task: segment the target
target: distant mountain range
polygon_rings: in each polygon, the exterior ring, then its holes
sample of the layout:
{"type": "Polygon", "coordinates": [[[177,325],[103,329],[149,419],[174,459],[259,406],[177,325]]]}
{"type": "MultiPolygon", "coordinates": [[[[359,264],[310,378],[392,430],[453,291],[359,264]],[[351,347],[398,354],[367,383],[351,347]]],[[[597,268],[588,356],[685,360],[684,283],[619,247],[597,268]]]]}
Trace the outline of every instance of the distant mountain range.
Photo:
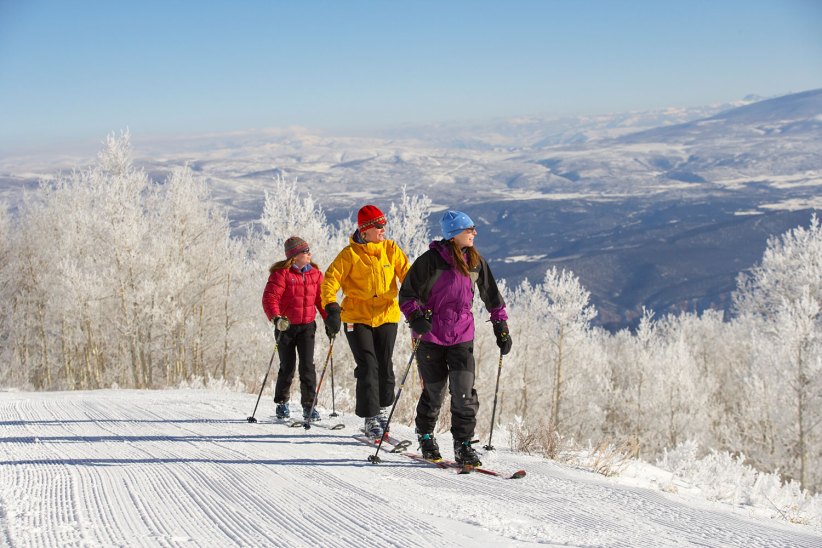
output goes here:
{"type": "MultiPolygon", "coordinates": [[[[447,124],[399,128],[366,137],[318,135],[299,128],[263,130],[160,141],[133,136],[135,158],[153,177],[164,178],[172,167],[187,163],[210,183],[215,197],[224,204],[238,232],[260,216],[263,189],[277,176],[298,181],[321,202],[332,220],[349,217],[366,201],[387,207],[406,187],[410,193],[426,193],[440,210],[451,207],[467,211],[479,223],[478,247],[490,260],[496,274],[514,285],[525,277],[537,283],[551,265],[572,269],[591,293],[601,324],[613,330],[633,324],[644,306],[661,313],[712,308],[727,309],[736,274],[760,260],[768,236],[808,222],[811,212],[822,208],[822,89],[766,99],[750,98],[735,103],[695,109],[674,109],[567,118],[524,118],[476,124],[447,124]]],[[[0,196],[13,204],[20,189],[77,164],[50,160],[0,158],[0,196]]],[[[431,213],[431,232],[437,234],[439,212],[431,213]]]]}
{"type": "Polygon", "coordinates": [[[644,306],[662,313],[711,308],[727,310],[737,274],[760,260],[768,237],[808,222],[812,210],[822,209],[822,90],[814,90],[740,106],[702,118],[613,137],[590,140],[582,144],[547,147],[523,153],[522,157],[544,167],[549,173],[509,179],[509,188],[529,188],[546,196],[543,200],[485,204],[490,225],[504,224],[522,238],[491,232],[492,256],[507,256],[496,269],[506,278],[539,280],[547,265],[553,264],[573,270],[591,292],[600,312],[597,322],[613,329],[634,323],[644,306]],[[568,198],[551,202],[551,197],[564,191],[568,198]],[[539,257],[515,261],[514,257],[539,257]]]}

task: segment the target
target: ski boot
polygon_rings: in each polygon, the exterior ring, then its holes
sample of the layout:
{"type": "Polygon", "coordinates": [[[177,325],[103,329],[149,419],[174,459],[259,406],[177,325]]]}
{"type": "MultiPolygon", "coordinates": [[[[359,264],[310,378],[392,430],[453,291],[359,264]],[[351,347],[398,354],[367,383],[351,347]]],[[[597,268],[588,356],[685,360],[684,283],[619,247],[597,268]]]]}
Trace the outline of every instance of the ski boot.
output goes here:
{"type": "Polygon", "coordinates": [[[374,440],[379,440],[383,435],[383,430],[379,420],[379,415],[374,416],[365,418],[364,423],[364,432],[366,436],[374,440]]]}
{"type": "Polygon", "coordinates": [[[309,422],[316,422],[321,420],[321,416],[315,407],[312,411],[311,407],[303,409],[303,417],[304,421],[309,422]]]}
{"type": "Polygon", "coordinates": [[[276,406],[276,411],[275,411],[277,419],[286,419],[290,418],[290,412],[289,408],[288,403],[277,403],[276,406]]]}
{"type": "Polygon", "coordinates": [[[454,447],[455,461],[464,467],[478,467],[482,464],[476,451],[471,447],[472,441],[470,440],[454,440],[454,447]]]}
{"type": "Polygon", "coordinates": [[[438,444],[433,434],[419,434],[418,437],[419,446],[422,453],[423,458],[434,462],[442,461],[442,456],[439,450],[438,444]]]}

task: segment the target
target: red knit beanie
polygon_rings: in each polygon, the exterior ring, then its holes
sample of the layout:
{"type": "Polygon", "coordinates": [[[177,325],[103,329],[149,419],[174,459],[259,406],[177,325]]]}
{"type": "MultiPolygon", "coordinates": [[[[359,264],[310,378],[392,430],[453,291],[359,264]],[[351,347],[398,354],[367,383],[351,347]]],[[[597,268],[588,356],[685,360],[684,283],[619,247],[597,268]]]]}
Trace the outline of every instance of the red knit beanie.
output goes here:
{"type": "Polygon", "coordinates": [[[307,242],[301,238],[297,236],[291,236],[285,241],[284,245],[284,249],[286,258],[290,258],[303,252],[309,250],[309,246],[307,242]]]}
{"type": "Polygon", "coordinates": [[[358,212],[358,216],[357,218],[359,231],[362,231],[378,224],[385,225],[386,221],[384,214],[374,205],[364,205],[358,212]]]}

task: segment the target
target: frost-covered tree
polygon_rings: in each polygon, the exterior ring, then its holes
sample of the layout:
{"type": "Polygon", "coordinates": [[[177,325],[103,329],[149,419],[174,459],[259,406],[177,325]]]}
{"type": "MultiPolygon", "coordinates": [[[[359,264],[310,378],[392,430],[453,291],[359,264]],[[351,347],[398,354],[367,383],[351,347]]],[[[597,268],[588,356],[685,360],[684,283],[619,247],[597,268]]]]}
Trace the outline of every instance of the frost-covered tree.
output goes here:
{"type": "Polygon", "coordinates": [[[165,185],[153,183],[143,171],[134,167],[129,157],[130,146],[128,134],[108,138],[94,165],[44,185],[20,209],[19,227],[12,242],[11,277],[17,281],[12,298],[12,313],[7,327],[17,369],[36,388],[92,388],[116,384],[149,388],[208,373],[205,363],[226,363],[227,343],[229,277],[240,255],[228,243],[227,221],[209,204],[203,188],[185,168],[172,175],[165,185]]]}
{"type": "Polygon", "coordinates": [[[590,321],[596,314],[595,308],[589,304],[590,294],[581,285],[573,273],[553,267],[546,272],[542,283],[532,288],[526,280],[517,288],[512,299],[512,314],[518,314],[516,325],[521,326],[521,331],[512,329],[512,337],[520,334],[516,354],[522,372],[521,383],[522,393],[520,404],[523,415],[535,412],[535,404],[539,401],[541,415],[548,417],[547,425],[551,432],[557,432],[564,426],[563,420],[569,420],[576,410],[570,410],[566,413],[564,408],[568,394],[577,385],[576,378],[584,368],[584,349],[590,327],[590,321]]]}
{"type": "Polygon", "coordinates": [[[154,250],[154,255],[164,274],[161,293],[166,299],[151,299],[152,324],[157,331],[155,336],[167,339],[161,356],[164,375],[170,379],[180,379],[192,375],[200,377],[224,377],[228,374],[229,342],[233,326],[242,312],[236,308],[232,293],[238,274],[236,258],[241,251],[230,241],[228,220],[210,200],[204,181],[195,178],[189,168],[185,167],[173,171],[163,187],[162,200],[155,206],[158,245],[154,250]]]}
{"type": "Polygon", "coordinates": [[[24,198],[19,210],[21,216],[25,216],[27,223],[20,222],[10,242],[9,262],[5,270],[11,285],[9,307],[4,326],[13,355],[12,361],[2,364],[8,367],[7,376],[17,381],[20,385],[38,388],[53,388],[55,380],[53,354],[50,336],[53,329],[55,299],[51,291],[50,283],[56,280],[51,272],[58,257],[57,251],[49,253],[63,232],[55,225],[55,215],[29,195],[24,198]]]}
{"type": "Polygon", "coordinates": [[[740,323],[725,322],[721,311],[707,310],[699,316],[695,314],[684,314],[678,318],[679,335],[686,344],[695,368],[691,373],[699,385],[700,405],[693,405],[692,413],[699,419],[693,422],[701,429],[691,437],[705,446],[728,451],[736,451],[743,447],[742,420],[750,411],[743,389],[749,353],[748,342],[750,336],[742,331],[740,323]]]}
{"type": "Polygon", "coordinates": [[[649,417],[651,410],[651,399],[649,395],[652,391],[650,373],[655,365],[656,356],[661,355],[657,323],[654,319],[654,312],[643,308],[643,314],[634,336],[630,342],[631,351],[625,364],[622,381],[624,389],[626,425],[638,443],[641,453],[648,441],[649,417]]]}
{"type": "Polygon", "coordinates": [[[573,273],[564,270],[559,271],[554,267],[546,272],[542,287],[548,301],[548,315],[544,319],[542,326],[546,333],[548,342],[552,350],[551,371],[553,378],[549,419],[549,426],[552,431],[559,430],[561,413],[567,379],[573,374],[572,368],[585,342],[590,322],[596,315],[596,309],[589,303],[590,293],[584,289],[578,279],[573,273]]]}
{"type": "Polygon", "coordinates": [[[653,367],[647,372],[649,408],[653,411],[648,415],[649,423],[646,441],[655,454],[667,447],[674,447],[687,440],[704,441],[708,425],[706,412],[709,396],[713,391],[711,384],[712,375],[700,374],[696,357],[693,352],[693,344],[683,326],[691,316],[686,314],[681,316],[666,316],[660,321],[656,332],[659,339],[658,351],[653,358],[653,367]]]}
{"type": "MultiPolygon", "coordinates": [[[[0,363],[8,363],[11,359],[11,346],[7,327],[9,320],[14,285],[11,275],[11,225],[8,212],[8,205],[0,200],[0,363]]],[[[10,380],[5,378],[7,372],[0,366],[0,385],[7,384],[10,380]]]]}
{"type": "Polygon", "coordinates": [[[404,185],[399,205],[392,203],[389,210],[389,222],[400,230],[392,230],[390,236],[406,254],[411,262],[418,257],[428,249],[430,239],[427,224],[427,220],[431,212],[432,202],[426,195],[409,195],[404,185]]]}
{"type": "Polygon", "coordinates": [[[784,466],[785,473],[795,478],[805,487],[820,486],[822,482],[819,460],[822,449],[821,423],[822,419],[822,225],[814,214],[808,228],[798,227],[769,240],[761,263],[739,277],[734,303],[739,322],[749,326],[751,332],[760,335],[750,342],[755,350],[748,386],[757,421],[762,425],[758,457],[771,466],[784,466]]]}
{"type": "Polygon", "coordinates": [[[634,364],[633,335],[626,329],[613,334],[609,334],[603,330],[594,330],[592,341],[601,351],[603,358],[600,362],[602,381],[600,392],[601,406],[603,410],[603,420],[596,431],[601,433],[606,439],[622,441],[636,439],[637,431],[632,425],[633,407],[630,402],[633,398],[633,388],[629,374],[633,370],[628,366],[634,364]]]}
{"type": "MultiPolygon", "coordinates": [[[[509,357],[504,371],[506,375],[503,385],[504,389],[516,391],[517,397],[508,399],[508,405],[516,415],[526,418],[540,394],[545,393],[550,383],[548,378],[549,372],[547,365],[547,338],[536,322],[548,316],[548,301],[539,284],[533,285],[526,279],[517,286],[507,304],[507,311],[510,319],[509,328],[515,343],[515,348],[509,357]]],[[[544,408],[538,416],[547,416],[544,408]]]]}
{"type": "Polygon", "coordinates": [[[283,246],[286,239],[293,235],[299,236],[308,242],[312,252],[312,260],[324,269],[348,242],[347,230],[341,227],[331,227],[322,208],[310,193],[300,191],[296,181],[288,182],[280,177],[274,181],[273,187],[265,192],[264,205],[262,215],[258,223],[261,230],[251,235],[249,242],[253,255],[266,270],[269,265],[284,258],[283,246]]]}

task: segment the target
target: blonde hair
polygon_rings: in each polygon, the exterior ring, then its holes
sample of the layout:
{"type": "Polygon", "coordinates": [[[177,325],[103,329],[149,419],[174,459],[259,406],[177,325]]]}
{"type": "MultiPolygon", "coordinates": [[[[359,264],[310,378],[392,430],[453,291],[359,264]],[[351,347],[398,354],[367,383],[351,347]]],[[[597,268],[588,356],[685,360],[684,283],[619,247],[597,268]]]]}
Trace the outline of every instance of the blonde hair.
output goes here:
{"type": "Polygon", "coordinates": [[[269,270],[270,274],[277,270],[289,268],[294,264],[296,256],[276,262],[270,266],[269,270]]]}

